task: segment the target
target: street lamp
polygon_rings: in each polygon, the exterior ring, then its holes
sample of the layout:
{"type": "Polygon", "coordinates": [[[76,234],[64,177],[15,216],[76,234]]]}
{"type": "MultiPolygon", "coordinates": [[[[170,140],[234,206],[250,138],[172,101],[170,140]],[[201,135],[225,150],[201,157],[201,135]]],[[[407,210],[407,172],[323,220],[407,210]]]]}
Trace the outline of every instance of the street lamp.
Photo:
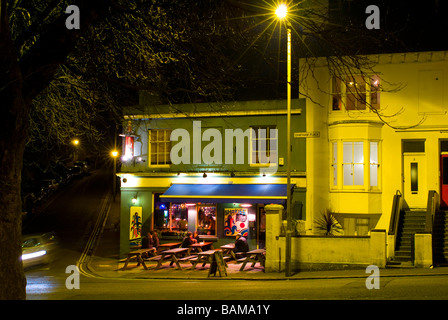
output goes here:
{"type": "MultiPolygon", "coordinates": [[[[285,256],[285,274],[287,277],[291,276],[291,247],[292,225],[291,202],[291,143],[290,139],[291,135],[291,28],[288,22],[287,22],[287,131],[287,160],[286,158],[287,166],[287,219],[286,241],[285,256]]],[[[278,18],[282,20],[286,18],[288,10],[287,6],[284,4],[280,4],[277,8],[275,12],[278,18]]]]}
{"type": "Polygon", "coordinates": [[[118,156],[118,152],[117,150],[113,150],[111,153],[111,157],[112,156],[114,161],[113,166],[113,200],[115,203],[116,187],[116,160],[118,156]]]}
{"type": "Polygon", "coordinates": [[[77,161],[78,159],[78,147],[80,143],[80,141],[78,139],[74,139],[70,142],[73,144],[75,148],[74,147],[73,157],[73,161],[77,161]]]}

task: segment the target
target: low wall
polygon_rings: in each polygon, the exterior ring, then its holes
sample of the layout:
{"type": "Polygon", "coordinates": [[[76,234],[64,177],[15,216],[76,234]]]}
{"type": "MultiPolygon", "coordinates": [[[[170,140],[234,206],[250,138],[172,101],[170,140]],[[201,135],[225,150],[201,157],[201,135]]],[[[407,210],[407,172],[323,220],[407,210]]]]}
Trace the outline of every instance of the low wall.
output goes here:
{"type": "MultiPolygon", "coordinates": [[[[385,267],[387,258],[386,244],[387,238],[386,230],[372,230],[370,236],[319,236],[311,235],[293,236],[291,239],[291,259],[292,269],[296,270],[311,269],[327,269],[365,267],[369,265],[375,265],[381,268],[385,267]]],[[[266,272],[284,271],[285,261],[285,254],[286,240],[284,236],[279,236],[280,226],[281,222],[278,214],[273,210],[267,213],[266,262],[266,272]]]]}
{"type": "MultiPolygon", "coordinates": [[[[374,264],[380,267],[385,267],[386,257],[385,232],[375,232],[371,236],[363,237],[351,237],[339,236],[335,237],[315,236],[302,236],[292,237],[291,242],[291,262],[293,270],[314,269],[334,269],[364,267],[374,264]]],[[[285,253],[286,242],[285,237],[280,237],[274,242],[270,242],[271,246],[267,248],[266,272],[284,271],[285,253]]]]}

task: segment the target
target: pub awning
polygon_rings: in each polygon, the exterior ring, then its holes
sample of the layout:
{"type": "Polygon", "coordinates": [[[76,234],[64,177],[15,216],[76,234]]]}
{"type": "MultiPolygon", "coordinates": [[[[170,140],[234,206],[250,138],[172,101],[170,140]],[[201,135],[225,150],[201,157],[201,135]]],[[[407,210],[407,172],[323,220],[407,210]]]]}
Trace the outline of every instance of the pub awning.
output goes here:
{"type": "Polygon", "coordinates": [[[163,201],[170,202],[195,202],[232,203],[283,203],[287,198],[287,184],[174,184],[159,198],[163,201]]]}

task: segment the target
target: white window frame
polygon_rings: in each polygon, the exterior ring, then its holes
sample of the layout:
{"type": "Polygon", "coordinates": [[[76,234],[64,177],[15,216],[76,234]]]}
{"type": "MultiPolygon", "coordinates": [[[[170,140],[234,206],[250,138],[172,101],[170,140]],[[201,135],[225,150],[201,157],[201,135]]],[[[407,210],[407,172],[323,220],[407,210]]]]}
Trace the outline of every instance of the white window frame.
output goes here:
{"type": "Polygon", "coordinates": [[[260,126],[250,126],[250,146],[249,163],[251,167],[268,167],[273,165],[277,165],[277,163],[272,163],[270,162],[266,163],[254,162],[253,156],[254,152],[258,155],[258,146],[259,134],[258,129],[266,129],[266,144],[267,142],[266,149],[266,156],[272,159],[271,154],[271,140],[275,140],[277,145],[277,150],[273,150],[277,152],[277,157],[274,158],[278,160],[278,130],[276,130],[277,137],[274,138],[270,137],[270,129],[277,129],[277,127],[272,125],[264,125],[260,126]],[[253,135],[255,132],[255,138],[253,135]],[[253,149],[255,145],[255,150],[253,149]]]}
{"type": "Polygon", "coordinates": [[[149,129],[148,132],[148,163],[149,167],[156,168],[169,168],[171,165],[170,153],[172,147],[170,137],[172,130],[173,129],[149,129]],[[166,143],[170,146],[166,149],[169,149],[165,152],[165,159],[164,163],[160,163],[152,164],[152,156],[153,154],[152,149],[152,145],[153,143],[157,143],[157,150],[156,155],[157,153],[156,159],[158,159],[158,147],[160,143],[166,143]],[[158,135],[157,133],[157,139],[156,141],[152,141],[152,134],[151,136],[152,131],[161,132],[163,131],[165,135],[164,140],[159,140],[158,135]],[[167,159],[166,157],[168,157],[168,162],[167,164],[167,159]]]}
{"type": "MultiPolygon", "coordinates": [[[[382,144],[380,140],[366,139],[361,140],[349,139],[340,139],[338,140],[331,140],[329,145],[330,153],[330,190],[335,191],[381,191],[382,176],[381,171],[381,150],[382,144]],[[344,142],[347,143],[363,142],[363,162],[361,163],[356,162],[344,163],[344,147],[344,142]],[[359,165],[363,164],[363,185],[344,185],[344,165],[352,165],[351,170],[353,174],[354,165],[359,165]],[[372,143],[376,143],[377,149],[377,155],[375,163],[370,157],[372,143]],[[371,167],[376,165],[377,177],[376,185],[372,185],[371,167]]],[[[354,152],[354,145],[352,145],[352,152],[354,152]]],[[[352,153],[352,161],[356,161],[354,159],[352,153]]]]}

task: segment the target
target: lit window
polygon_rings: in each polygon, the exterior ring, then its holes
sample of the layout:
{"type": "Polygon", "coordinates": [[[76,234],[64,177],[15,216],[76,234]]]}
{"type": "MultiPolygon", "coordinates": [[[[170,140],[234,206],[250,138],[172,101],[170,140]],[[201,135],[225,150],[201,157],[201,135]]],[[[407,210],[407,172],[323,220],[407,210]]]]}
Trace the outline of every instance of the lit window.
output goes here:
{"type": "Polygon", "coordinates": [[[372,189],[378,189],[380,185],[380,143],[377,141],[371,141],[367,140],[363,142],[359,141],[349,141],[331,142],[332,155],[331,162],[331,174],[330,181],[332,188],[342,188],[346,187],[350,188],[363,186],[365,190],[372,189]],[[341,152],[338,152],[338,146],[342,147],[341,152]],[[338,174],[342,176],[338,180],[338,174]]]}
{"type": "Polygon", "coordinates": [[[332,163],[333,181],[333,186],[337,186],[337,160],[338,162],[337,155],[337,142],[333,142],[332,144],[333,150],[332,163]]]}
{"type": "Polygon", "coordinates": [[[378,110],[380,109],[380,77],[377,75],[370,76],[370,78],[359,75],[347,76],[342,80],[336,77],[332,77],[332,87],[331,91],[332,97],[332,111],[348,110],[366,110],[370,108],[378,110]]]}
{"type": "Polygon", "coordinates": [[[378,187],[378,169],[379,165],[378,156],[378,142],[370,142],[370,187],[378,187]]]}
{"type": "Polygon", "coordinates": [[[367,93],[366,90],[366,83],[362,76],[352,76],[346,78],[346,94],[347,98],[346,103],[346,110],[365,110],[366,108],[367,93]]]}
{"type": "Polygon", "coordinates": [[[269,127],[265,126],[263,127],[252,127],[251,134],[251,151],[250,164],[275,164],[277,159],[277,129],[274,127],[269,127]]]}
{"type": "Polygon", "coordinates": [[[375,75],[370,78],[370,103],[371,107],[377,110],[381,109],[380,108],[380,80],[379,76],[375,75]]]}
{"type": "Polygon", "coordinates": [[[364,183],[364,169],[363,146],[363,142],[343,142],[343,161],[342,165],[343,169],[343,182],[344,186],[362,186],[364,183]]]}
{"type": "Polygon", "coordinates": [[[166,129],[151,129],[149,132],[150,157],[150,165],[167,165],[171,164],[170,156],[171,146],[170,136],[172,130],[166,129]]]}
{"type": "Polygon", "coordinates": [[[332,109],[333,111],[342,110],[342,96],[341,83],[341,79],[335,77],[333,78],[332,89],[332,109]]]}

